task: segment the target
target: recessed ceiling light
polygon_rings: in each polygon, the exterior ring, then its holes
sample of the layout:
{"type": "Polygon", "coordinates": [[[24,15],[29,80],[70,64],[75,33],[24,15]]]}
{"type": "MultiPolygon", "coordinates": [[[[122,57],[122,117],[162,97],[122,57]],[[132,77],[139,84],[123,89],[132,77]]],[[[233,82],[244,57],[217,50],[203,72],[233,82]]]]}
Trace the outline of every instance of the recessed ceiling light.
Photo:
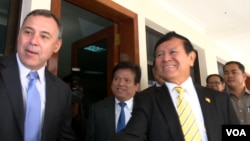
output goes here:
{"type": "Polygon", "coordinates": [[[104,48],[93,45],[91,45],[89,46],[84,48],[84,50],[90,51],[93,52],[101,52],[107,50],[105,49],[104,48]]]}

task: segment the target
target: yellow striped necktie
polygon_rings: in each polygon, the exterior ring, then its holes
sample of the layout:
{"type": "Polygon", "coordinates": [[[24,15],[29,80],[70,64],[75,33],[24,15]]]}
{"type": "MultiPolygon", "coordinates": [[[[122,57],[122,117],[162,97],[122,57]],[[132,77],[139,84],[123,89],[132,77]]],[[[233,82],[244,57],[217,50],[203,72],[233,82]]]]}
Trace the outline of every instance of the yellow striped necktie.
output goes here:
{"type": "Polygon", "coordinates": [[[177,86],[173,89],[178,92],[177,103],[177,110],[179,117],[180,122],[182,127],[182,130],[184,135],[185,141],[201,141],[201,135],[199,131],[198,125],[195,118],[194,114],[192,111],[191,107],[188,102],[184,97],[184,93],[185,89],[184,88],[180,86],[177,86]]]}

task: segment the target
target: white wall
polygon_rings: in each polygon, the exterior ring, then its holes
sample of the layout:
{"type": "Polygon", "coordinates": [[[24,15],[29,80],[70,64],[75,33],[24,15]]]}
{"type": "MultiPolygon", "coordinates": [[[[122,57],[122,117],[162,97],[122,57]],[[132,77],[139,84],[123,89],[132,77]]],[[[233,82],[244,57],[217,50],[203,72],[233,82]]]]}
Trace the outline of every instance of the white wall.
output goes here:
{"type": "Polygon", "coordinates": [[[51,5],[51,0],[23,0],[22,5],[21,15],[21,19],[20,24],[21,24],[26,15],[31,11],[35,9],[50,9],[51,5]]]}
{"type": "MultiPolygon", "coordinates": [[[[115,2],[125,7],[138,14],[138,18],[139,44],[140,62],[142,69],[141,89],[148,87],[147,71],[146,40],[146,36],[145,27],[146,25],[162,33],[166,33],[168,31],[174,31],[185,36],[190,39],[190,40],[198,51],[202,85],[205,85],[205,79],[208,74],[214,73],[218,73],[217,65],[217,61],[224,63],[231,60],[236,60],[242,62],[245,66],[248,73],[250,70],[250,65],[247,65],[248,58],[237,54],[237,50],[229,50],[225,47],[217,43],[206,37],[205,30],[197,25],[186,19],[177,13],[173,14],[173,9],[170,7],[164,7],[160,0],[112,0],[115,2]]],[[[50,9],[51,0],[24,0],[22,5],[21,22],[26,14],[30,11],[34,9],[41,8],[50,9]]]]}
{"type": "MultiPolygon", "coordinates": [[[[168,31],[174,31],[187,37],[193,44],[198,51],[202,85],[205,85],[205,80],[207,75],[213,73],[218,73],[217,62],[218,61],[224,64],[224,63],[228,61],[235,60],[242,62],[246,67],[246,71],[250,70],[247,61],[246,57],[240,56],[242,55],[237,54],[236,50],[229,50],[208,38],[205,33],[205,29],[194,23],[188,19],[184,19],[186,18],[179,14],[178,15],[178,11],[173,11],[172,7],[167,7],[161,3],[161,0],[112,0],[121,5],[138,14],[139,20],[138,18],[139,24],[139,41],[140,53],[141,65],[143,66],[147,64],[145,61],[146,55],[145,30],[145,25],[146,25],[162,33],[166,33],[168,31]]],[[[143,73],[142,77],[147,79],[147,70],[143,67],[143,73]]],[[[146,88],[148,86],[144,82],[144,78],[142,81],[142,88],[146,88]]]]}

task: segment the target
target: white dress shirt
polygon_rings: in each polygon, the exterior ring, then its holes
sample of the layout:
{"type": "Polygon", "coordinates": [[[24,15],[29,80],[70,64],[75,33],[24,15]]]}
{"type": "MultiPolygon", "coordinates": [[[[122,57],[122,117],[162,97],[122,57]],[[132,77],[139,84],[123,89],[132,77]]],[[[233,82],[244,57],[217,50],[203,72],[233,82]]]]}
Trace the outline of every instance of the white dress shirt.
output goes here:
{"type": "MultiPolygon", "coordinates": [[[[26,100],[28,85],[29,82],[28,75],[31,71],[35,71],[27,68],[22,64],[19,58],[18,54],[16,54],[17,61],[19,69],[19,74],[21,82],[22,88],[22,92],[24,105],[24,109],[26,109],[26,100]]],[[[38,70],[37,70],[39,78],[36,82],[36,86],[39,92],[41,100],[41,118],[40,116],[41,122],[41,126],[43,122],[43,121],[45,105],[46,100],[45,99],[45,70],[45,66],[38,70]]]]}
{"type": "MultiPolygon", "coordinates": [[[[201,108],[197,94],[197,93],[192,80],[190,76],[186,81],[181,84],[181,86],[185,88],[186,90],[184,94],[185,99],[187,100],[191,107],[194,114],[199,127],[199,129],[201,133],[202,137],[202,141],[207,141],[207,135],[204,123],[204,121],[201,108]]],[[[178,95],[178,94],[174,89],[175,85],[176,87],[177,85],[173,83],[165,82],[166,85],[169,91],[173,102],[176,109],[177,111],[177,106],[176,102],[178,95]]]]}
{"type": "MultiPolygon", "coordinates": [[[[124,107],[125,117],[125,125],[126,125],[131,117],[131,115],[133,107],[133,96],[132,98],[126,101],[122,101],[126,103],[126,106],[124,107]]],[[[120,102],[116,97],[115,99],[115,111],[116,127],[117,127],[118,120],[120,115],[121,108],[119,104],[120,102]]]]}

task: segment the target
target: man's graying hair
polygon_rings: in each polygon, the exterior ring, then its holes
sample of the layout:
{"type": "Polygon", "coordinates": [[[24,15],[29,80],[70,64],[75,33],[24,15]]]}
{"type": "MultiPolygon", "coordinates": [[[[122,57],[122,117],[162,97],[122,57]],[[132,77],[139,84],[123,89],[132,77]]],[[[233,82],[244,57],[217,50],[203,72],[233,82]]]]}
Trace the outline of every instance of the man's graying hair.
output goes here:
{"type": "Polygon", "coordinates": [[[58,31],[59,31],[58,35],[58,39],[61,39],[62,37],[62,27],[61,23],[57,17],[49,10],[43,9],[38,9],[31,11],[25,18],[23,22],[24,24],[25,22],[26,21],[28,17],[33,16],[37,16],[37,15],[46,17],[50,18],[53,18],[55,21],[58,27],[58,31]]]}

